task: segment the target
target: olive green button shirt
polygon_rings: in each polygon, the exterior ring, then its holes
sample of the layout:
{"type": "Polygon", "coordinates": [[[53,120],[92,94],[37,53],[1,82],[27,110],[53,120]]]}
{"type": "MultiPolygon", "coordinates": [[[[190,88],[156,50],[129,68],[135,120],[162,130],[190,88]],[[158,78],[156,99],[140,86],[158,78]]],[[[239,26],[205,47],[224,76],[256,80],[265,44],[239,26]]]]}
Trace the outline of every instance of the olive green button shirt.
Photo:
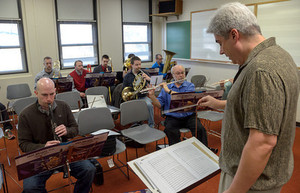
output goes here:
{"type": "Polygon", "coordinates": [[[290,179],[293,171],[293,155],[292,148],[295,136],[296,120],[296,111],[299,92],[299,86],[298,70],[291,56],[284,50],[280,46],[276,45],[275,38],[269,38],[261,43],[253,49],[245,63],[241,66],[242,70],[233,85],[228,95],[224,118],[222,128],[222,147],[220,157],[220,166],[222,170],[232,176],[234,176],[237,170],[244,146],[246,144],[249,134],[249,128],[253,128],[258,130],[263,133],[278,136],[277,143],[263,172],[256,182],[251,188],[253,190],[266,190],[282,186],[290,179]]]}

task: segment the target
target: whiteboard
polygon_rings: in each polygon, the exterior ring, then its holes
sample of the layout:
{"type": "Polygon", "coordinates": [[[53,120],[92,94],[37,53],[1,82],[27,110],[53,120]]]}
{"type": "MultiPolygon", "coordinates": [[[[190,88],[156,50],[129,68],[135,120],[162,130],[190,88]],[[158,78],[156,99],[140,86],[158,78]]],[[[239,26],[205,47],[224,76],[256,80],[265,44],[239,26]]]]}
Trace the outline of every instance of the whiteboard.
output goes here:
{"type": "Polygon", "coordinates": [[[206,33],[207,28],[211,19],[216,11],[217,10],[209,10],[211,11],[193,12],[192,11],[191,18],[191,28],[192,32],[191,33],[191,59],[197,59],[210,60],[217,61],[230,62],[230,60],[224,55],[220,55],[219,52],[219,45],[215,41],[214,35],[209,33],[206,33]]]}
{"type": "MultiPolygon", "coordinates": [[[[215,41],[214,35],[209,33],[206,33],[207,28],[210,22],[216,11],[216,9],[214,10],[203,11],[197,12],[192,12],[191,15],[191,31],[192,29],[191,36],[191,59],[197,59],[204,60],[217,61],[227,63],[231,63],[231,61],[224,55],[220,55],[220,49],[219,45],[215,41]]],[[[248,7],[252,12],[254,12],[254,5],[248,7]]]]}
{"type": "Polygon", "coordinates": [[[300,0],[289,1],[269,4],[263,4],[258,6],[258,10],[257,15],[259,25],[260,24],[263,36],[266,38],[272,37],[276,37],[276,43],[290,53],[298,67],[300,66],[300,6],[300,0]]]}

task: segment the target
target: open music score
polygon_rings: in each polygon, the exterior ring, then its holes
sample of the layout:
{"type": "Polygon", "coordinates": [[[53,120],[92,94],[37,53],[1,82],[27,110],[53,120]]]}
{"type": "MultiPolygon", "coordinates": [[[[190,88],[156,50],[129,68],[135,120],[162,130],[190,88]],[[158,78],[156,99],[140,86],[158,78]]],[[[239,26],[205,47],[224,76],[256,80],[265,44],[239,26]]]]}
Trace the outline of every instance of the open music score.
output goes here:
{"type": "Polygon", "coordinates": [[[59,78],[51,78],[55,84],[56,92],[59,93],[70,91],[72,91],[73,79],[72,77],[61,77],[59,78]]]}
{"type": "Polygon", "coordinates": [[[128,162],[129,165],[148,188],[154,193],[162,193],[166,192],[171,193],[182,192],[186,192],[211,178],[221,172],[218,164],[219,158],[198,140],[194,137],[193,137],[173,145],[128,162]]]}
{"type": "Polygon", "coordinates": [[[85,86],[87,88],[99,86],[111,86],[115,85],[116,78],[117,74],[117,72],[106,72],[102,73],[87,73],[85,77],[86,81],[85,86]]]}

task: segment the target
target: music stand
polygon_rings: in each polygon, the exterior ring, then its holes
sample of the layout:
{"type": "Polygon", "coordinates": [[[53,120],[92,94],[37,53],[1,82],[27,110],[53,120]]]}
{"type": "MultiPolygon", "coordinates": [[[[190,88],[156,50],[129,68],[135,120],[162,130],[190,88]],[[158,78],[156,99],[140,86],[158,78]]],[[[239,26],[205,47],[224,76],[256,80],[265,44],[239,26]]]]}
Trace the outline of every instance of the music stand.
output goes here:
{"type": "Polygon", "coordinates": [[[55,84],[56,92],[59,93],[70,91],[72,91],[73,79],[72,77],[61,77],[59,78],[51,78],[55,84]]]}
{"type": "Polygon", "coordinates": [[[72,141],[42,148],[16,157],[15,159],[17,170],[18,175],[18,179],[21,180],[43,172],[56,169],[65,166],[67,167],[69,181],[69,185],[71,185],[70,170],[69,164],[75,162],[83,160],[101,155],[102,149],[107,138],[109,132],[97,135],[85,137],[72,141]]]}

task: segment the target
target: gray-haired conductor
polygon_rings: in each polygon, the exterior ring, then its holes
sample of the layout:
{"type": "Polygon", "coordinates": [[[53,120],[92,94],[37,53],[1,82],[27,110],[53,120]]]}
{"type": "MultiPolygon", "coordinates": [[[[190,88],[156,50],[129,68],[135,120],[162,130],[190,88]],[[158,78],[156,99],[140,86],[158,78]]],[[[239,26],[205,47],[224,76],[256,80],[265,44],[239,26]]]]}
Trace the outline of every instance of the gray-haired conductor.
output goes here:
{"type": "Polygon", "coordinates": [[[260,28],[254,15],[247,7],[239,3],[229,3],[219,8],[210,23],[207,32],[214,34],[216,42],[220,45],[220,54],[225,54],[234,63],[240,66],[228,95],[227,101],[218,100],[211,97],[205,97],[199,100],[198,104],[202,106],[206,106],[217,109],[225,108],[225,112],[223,121],[221,138],[222,144],[219,164],[222,171],[219,186],[219,192],[232,193],[256,193],[260,192],[267,193],[279,193],[284,185],[291,177],[293,170],[293,155],[292,148],[295,136],[296,110],[299,92],[299,84],[298,71],[294,62],[290,55],[277,44],[274,37],[266,39],[262,36],[260,28]]]}

